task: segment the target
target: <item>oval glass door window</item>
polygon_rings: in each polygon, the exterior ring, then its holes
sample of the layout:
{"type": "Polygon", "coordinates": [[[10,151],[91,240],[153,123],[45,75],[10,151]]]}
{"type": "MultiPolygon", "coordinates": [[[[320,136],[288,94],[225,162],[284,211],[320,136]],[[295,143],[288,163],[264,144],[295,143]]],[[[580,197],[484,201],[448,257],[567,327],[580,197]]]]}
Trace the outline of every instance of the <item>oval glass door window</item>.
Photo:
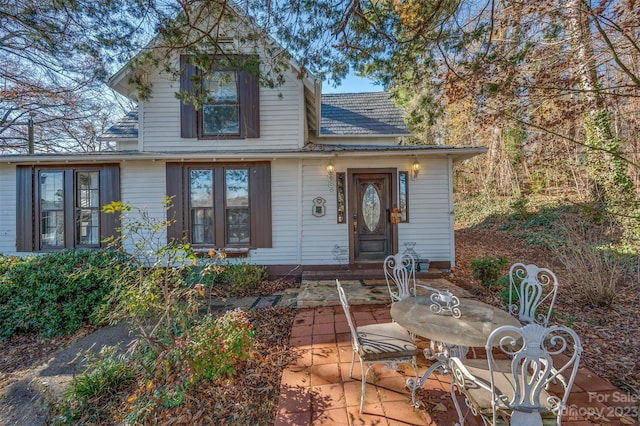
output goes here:
{"type": "Polygon", "coordinates": [[[363,195],[362,206],[363,218],[366,226],[370,232],[375,231],[379,225],[381,213],[381,208],[380,197],[378,192],[374,185],[370,184],[366,188],[363,195]]]}

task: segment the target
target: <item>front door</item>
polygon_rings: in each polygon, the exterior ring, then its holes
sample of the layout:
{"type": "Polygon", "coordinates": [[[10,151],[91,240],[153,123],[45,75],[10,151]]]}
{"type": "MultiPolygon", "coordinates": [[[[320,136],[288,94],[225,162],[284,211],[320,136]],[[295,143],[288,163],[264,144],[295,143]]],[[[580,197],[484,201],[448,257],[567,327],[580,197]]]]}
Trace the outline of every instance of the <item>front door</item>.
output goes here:
{"type": "Polygon", "coordinates": [[[349,216],[351,220],[351,238],[352,258],[354,262],[373,262],[382,261],[394,251],[394,227],[390,221],[390,212],[393,206],[393,200],[395,184],[395,172],[386,169],[371,171],[349,171],[350,189],[349,216]]]}

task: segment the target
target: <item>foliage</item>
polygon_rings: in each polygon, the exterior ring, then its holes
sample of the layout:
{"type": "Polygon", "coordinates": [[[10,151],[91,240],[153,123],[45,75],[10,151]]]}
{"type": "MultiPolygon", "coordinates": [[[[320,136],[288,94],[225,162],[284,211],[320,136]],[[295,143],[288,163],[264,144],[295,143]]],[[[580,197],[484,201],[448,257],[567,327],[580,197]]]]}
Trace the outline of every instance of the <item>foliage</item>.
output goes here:
{"type": "MultiPolygon", "coordinates": [[[[134,326],[146,343],[159,353],[187,328],[192,324],[194,315],[198,310],[197,297],[202,295],[199,288],[191,287],[186,284],[185,277],[190,268],[198,262],[191,245],[177,241],[166,242],[166,229],[172,222],[152,217],[146,210],[132,207],[121,202],[114,202],[103,207],[104,212],[121,215],[121,225],[117,235],[109,240],[110,245],[131,260],[117,267],[118,273],[112,284],[112,290],[99,314],[101,318],[113,322],[125,320],[134,326]]],[[[170,208],[170,197],[163,202],[166,209],[170,208]]]]}
{"type": "Polygon", "coordinates": [[[223,251],[210,251],[209,257],[201,260],[192,268],[187,272],[186,281],[190,286],[201,286],[209,295],[210,299],[215,296],[229,297],[233,295],[243,295],[257,290],[267,277],[266,266],[240,262],[236,263],[225,261],[226,257],[223,251]]]}
{"type": "Polygon", "coordinates": [[[607,307],[612,305],[620,293],[621,286],[626,282],[637,287],[640,283],[634,280],[631,272],[634,265],[633,258],[637,262],[638,252],[631,256],[618,253],[602,240],[607,236],[607,225],[594,225],[588,222],[564,224],[564,232],[571,235],[572,243],[557,249],[558,258],[566,268],[568,283],[581,295],[586,305],[607,307]]]}
{"type": "Polygon", "coordinates": [[[77,148],[87,152],[99,148],[96,138],[107,126],[109,110],[106,106],[113,103],[100,86],[115,69],[109,68],[115,63],[124,64],[149,36],[143,34],[145,26],[140,22],[148,18],[154,2],[144,2],[137,0],[80,0],[34,1],[10,0],[3,3],[0,19],[0,39],[2,39],[3,65],[0,69],[2,101],[0,108],[0,152],[27,152],[27,122],[32,119],[37,152],[47,152],[77,148]]]}
{"type": "Polygon", "coordinates": [[[529,214],[528,210],[529,200],[525,197],[520,197],[511,203],[510,207],[514,212],[515,218],[526,219],[529,214]]]}
{"type": "Polygon", "coordinates": [[[126,357],[117,354],[117,347],[105,346],[96,357],[90,350],[85,355],[85,361],[89,367],[79,376],[73,378],[71,385],[60,400],[56,403],[55,410],[56,414],[52,420],[52,425],[80,424],[99,424],[103,421],[108,419],[109,415],[108,409],[113,408],[114,396],[121,394],[135,384],[138,374],[137,368],[126,357]]]}
{"type": "Polygon", "coordinates": [[[147,385],[147,391],[151,391],[166,406],[180,405],[183,401],[185,390],[190,387],[203,381],[214,381],[229,377],[234,375],[240,362],[246,360],[251,352],[254,332],[247,313],[238,309],[227,313],[217,318],[211,315],[207,315],[200,319],[197,324],[187,330],[157,357],[156,366],[151,385],[147,385]]]}
{"type": "Polygon", "coordinates": [[[471,260],[471,264],[474,279],[479,280],[482,285],[486,287],[491,287],[499,278],[502,271],[507,265],[507,258],[500,256],[496,257],[492,256],[488,256],[481,258],[478,257],[471,260]]]}
{"type": "Polygon", "coordinates": [[[237,291],[243,288],[256,289],[262,281],[267,278],[266,267],[267,266],[261,265],[250,264],[243,262],[242,263],[230,264],[223,270],[219,278],[221,282],[232,286],[233,290],[237,291]]]}
{"type": "Polygon", "coordinates": [[[65,250],[21,258],[0,256],[0,326],[0,339],[3,340],[15,333],[33,331],[49,336],[74,332],[90,319],[101,304],[103,298],[110,290],[111,284],[119,278],[118,270],[128,262],[126,257],[112,250],[65,250]]]}

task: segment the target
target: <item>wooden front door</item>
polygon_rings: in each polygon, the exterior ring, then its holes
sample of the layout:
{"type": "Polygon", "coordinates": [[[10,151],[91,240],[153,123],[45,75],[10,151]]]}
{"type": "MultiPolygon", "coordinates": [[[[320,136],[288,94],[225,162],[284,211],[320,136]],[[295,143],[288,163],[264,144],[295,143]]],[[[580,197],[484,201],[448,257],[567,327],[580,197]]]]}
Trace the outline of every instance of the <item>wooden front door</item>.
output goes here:
{"type": "Polygon", "coordinates": [[[390,222],[390,213],[393,204],[395,183],[395,173],[385,170],[371,171],[353,171],[349,173],[350,191],[349,216],[351,220],[350,230],[352,234],[351,238],[352,258],[354,262],[373,262],[382,261],[394,251],[394,226],[390,222]]]}

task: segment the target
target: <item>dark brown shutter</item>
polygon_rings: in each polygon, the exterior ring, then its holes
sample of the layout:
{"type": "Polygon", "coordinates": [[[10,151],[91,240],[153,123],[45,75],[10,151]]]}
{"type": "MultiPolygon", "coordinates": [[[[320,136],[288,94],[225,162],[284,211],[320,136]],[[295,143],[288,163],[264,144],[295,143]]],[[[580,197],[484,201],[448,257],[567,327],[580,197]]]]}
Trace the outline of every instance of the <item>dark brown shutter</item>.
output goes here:
{"type": "MultiPolygon", "coordinates": [[[[120,191],[120,168],[118,164],[103,165],[100,171],[100,205],[102,206],[121,200],[120,191]]],[[[100,237],[101,241],[101,247],[106,246],[102,242],[105,238],[112,237],[117,235],[117,231],[120,226],[120,214],[116,213],[105,213],[101,211],[100,215],[101,233],[100,237]]]]}
{"type": "MultiPolygon", "coordinates": [[[[186,104],[181,100],[180,106],[181,120],[181,138],[197,138],[197,113],[193,104],[191,103],[186,104]]],[[[193,94],[195,90],[193,78],[196,73],[196,67],[190,63],[189,63],[187,55],[180,55],[180,69],[181,73],[180,78],[180,89],[193,94]]]]}
{"type": "Polygon", "coordinates": [[[167,196],[172,197],[170,206],[167,212],[167,220],[171,222],[170,226],[167,229],[167,241],[177,240],[182,241],[187,231],[187,224],[185,220],[184,205],[184,200],[183,195],[185,192],[184,188],[183,169],[182,163],[166,163],[166,190],[167,196]]]}
{"type": "Polygon", "coordinates": [[[272,214],[271,191],[271,182],[270,163],[267,162],[263,163],[258,163],[251,167],[250,171],[251,175],[250,182],[250,198],[251,224],[252,246],[258,248],[268,248],[272,247],[272,214]]]}
{"type": "Polygon", "coordinates": [[[252,74],[245,69],[238,71],[241,123],[244,130],[244,137],[249,138],[260,138],[259,88],[258,79],[252,74]]]}
{"type": "Polygon", "coordinates": [[[34,249],[33,223],[35,213],[33,207],[33,168],[30,166],[17,166],[16,171],[16,177],[17,181],[16,188],[16,212],[17,216],[16,227],[16,250],[19,252],[32,252],[34,249]]]}

